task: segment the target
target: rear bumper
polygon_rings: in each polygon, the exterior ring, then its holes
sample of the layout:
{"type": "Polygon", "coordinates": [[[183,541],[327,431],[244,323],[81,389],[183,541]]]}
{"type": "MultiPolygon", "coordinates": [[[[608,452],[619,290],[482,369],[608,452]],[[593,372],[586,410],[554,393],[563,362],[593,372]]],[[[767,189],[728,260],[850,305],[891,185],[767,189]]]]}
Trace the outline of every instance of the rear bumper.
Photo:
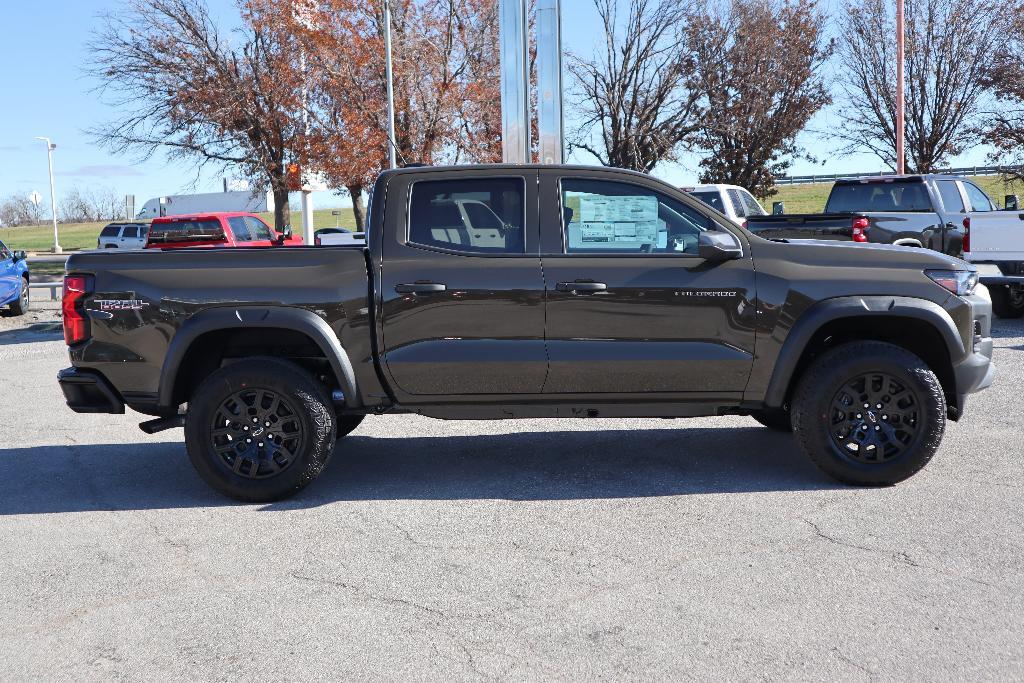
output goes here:
{"type": "Polygon", "coordinates": [[[58,371],[58,382],[65,397],[68,407],[79,413],[104,413],[123,414],[125,410],[125,405],[123,400],[106,378],[98,372],[71,367],[58,371]]]}

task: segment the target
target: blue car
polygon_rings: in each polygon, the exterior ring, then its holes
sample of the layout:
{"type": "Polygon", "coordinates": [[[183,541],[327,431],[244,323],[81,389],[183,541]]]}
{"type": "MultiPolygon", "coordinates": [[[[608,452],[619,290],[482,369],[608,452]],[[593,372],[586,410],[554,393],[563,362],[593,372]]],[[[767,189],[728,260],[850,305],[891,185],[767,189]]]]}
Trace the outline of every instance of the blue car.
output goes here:
{"type": "Polygon", "coordinates": [[[0,241],[0,306],[8,305],[13,315],[21,315],[28,311],[29,305],[29,271],[25,251],[11,251],[4,243],[0,241]]]}

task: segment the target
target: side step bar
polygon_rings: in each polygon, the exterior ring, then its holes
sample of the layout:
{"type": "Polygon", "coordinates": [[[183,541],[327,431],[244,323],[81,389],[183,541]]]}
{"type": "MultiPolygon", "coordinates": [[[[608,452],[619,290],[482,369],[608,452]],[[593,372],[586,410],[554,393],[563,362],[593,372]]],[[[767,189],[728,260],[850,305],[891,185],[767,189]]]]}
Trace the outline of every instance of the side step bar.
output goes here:
{"type": "Polygon", "coordinates": [[[144,432],[148,434],[152,434],[170,429],[184,427],[185,421],[185,414],[179,414],[171,417],[158,418],[140,423],[139,428],[144,432]]]}

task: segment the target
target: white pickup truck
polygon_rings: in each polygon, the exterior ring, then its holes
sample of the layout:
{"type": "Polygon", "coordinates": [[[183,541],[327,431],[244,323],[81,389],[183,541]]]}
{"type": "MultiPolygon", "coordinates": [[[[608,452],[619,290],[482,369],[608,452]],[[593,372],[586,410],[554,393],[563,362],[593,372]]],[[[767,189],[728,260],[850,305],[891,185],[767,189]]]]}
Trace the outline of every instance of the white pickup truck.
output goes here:
{"type": "Polygon", "coordinates": [[[977,265],[981,281],[988,287],[991,295],[994,313],[1001,318],[1019,318],[1024,315],[1024,212],[1016,208],[999,211],[990,201],[990,210],[979,210],[976,206],[965,223],[965,233],[963,243],[964,259],[977,265]]]}

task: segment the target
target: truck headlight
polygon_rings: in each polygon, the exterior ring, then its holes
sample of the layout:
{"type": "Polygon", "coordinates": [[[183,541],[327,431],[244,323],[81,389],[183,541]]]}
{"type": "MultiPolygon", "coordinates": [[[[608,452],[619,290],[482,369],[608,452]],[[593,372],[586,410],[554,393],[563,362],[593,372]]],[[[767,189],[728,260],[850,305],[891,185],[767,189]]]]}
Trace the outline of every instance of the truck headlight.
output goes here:
{"type": "Polygon", "coordinates": [[[973,293],[978,283],[978,273],[974,270],[925,270],[925,274],[938,285],[959,296],[968,296],[973,293]]]}

